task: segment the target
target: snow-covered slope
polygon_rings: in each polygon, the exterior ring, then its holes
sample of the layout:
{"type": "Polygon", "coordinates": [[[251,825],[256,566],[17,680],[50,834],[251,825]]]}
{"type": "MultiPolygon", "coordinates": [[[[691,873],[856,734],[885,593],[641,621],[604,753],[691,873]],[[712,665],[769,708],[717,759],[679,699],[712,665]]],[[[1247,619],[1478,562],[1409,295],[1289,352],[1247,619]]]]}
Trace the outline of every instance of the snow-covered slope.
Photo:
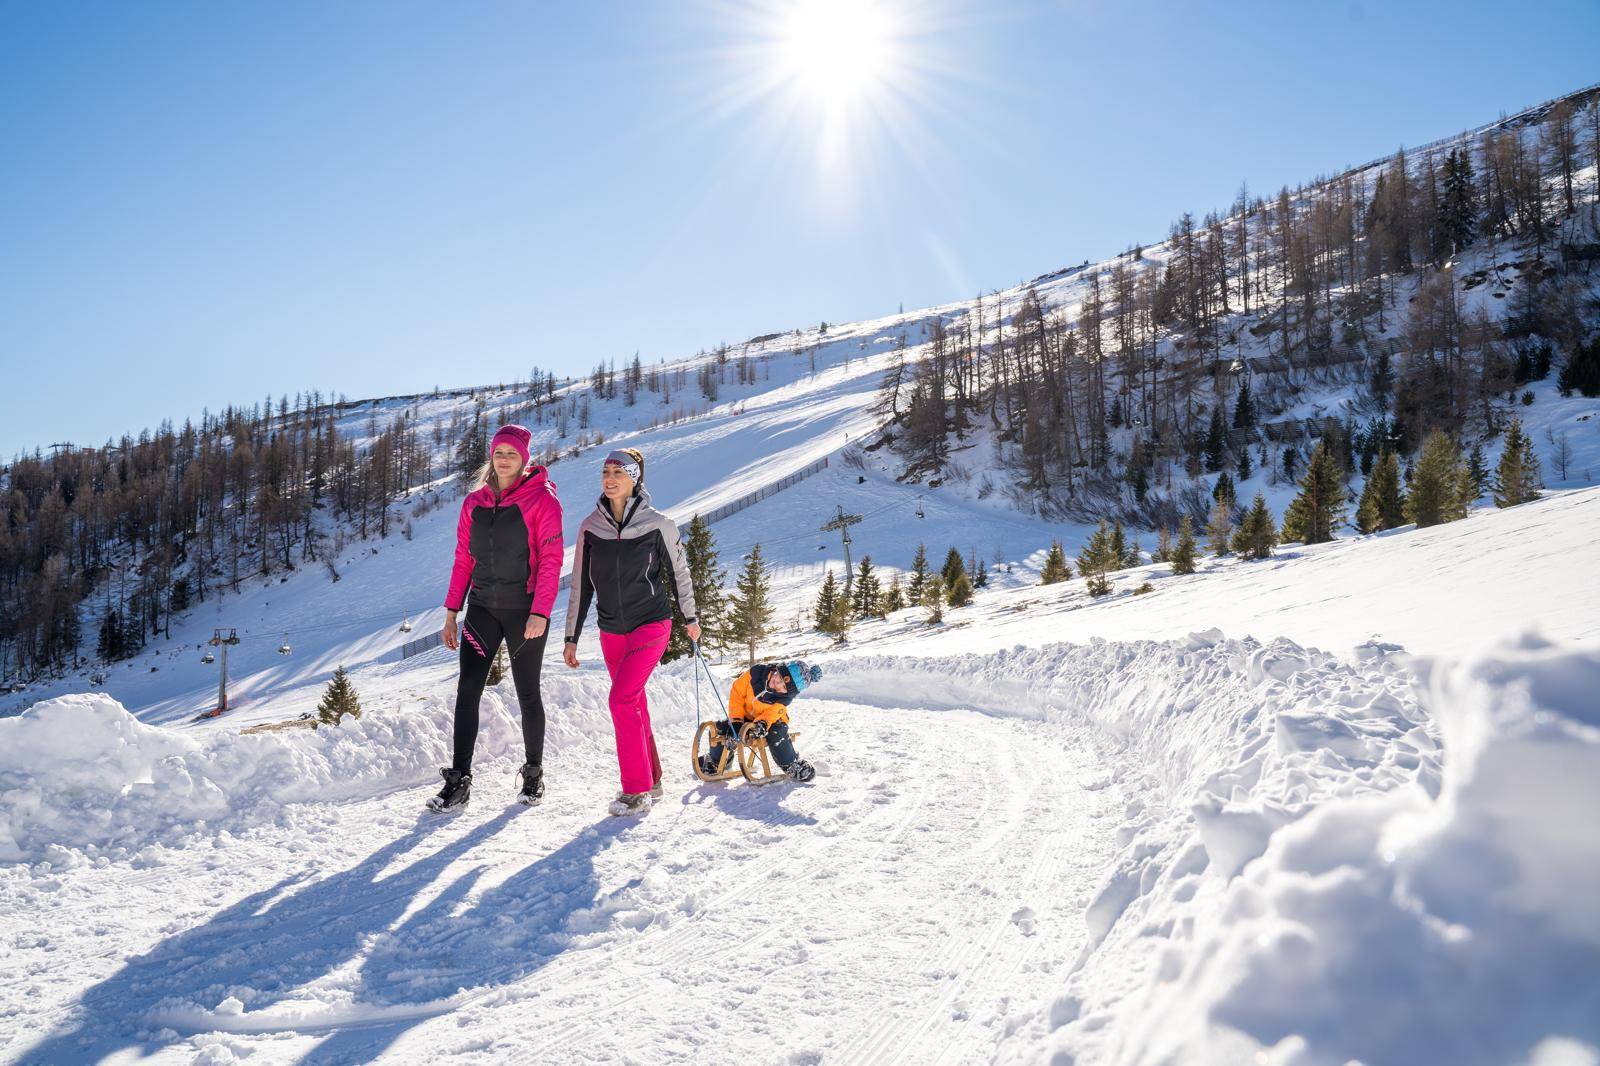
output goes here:
{"type": "MultiPolygon", "coordinates": [[[[1347,542],[1268,564],[1223,563],[1185,580],[1146,572],[1158,593],[1073,604],[1074,589],[1000,588],[930,628],[909,611],[822,658],[828,676],[795,707],[802,750],[826,768],[812,787],[691,786],[682,754],[670,754],[668,799],[637,826],[601,815],[614,773],[600,669],[549,672],[551,798],[534,811],[508,805],[518,756],[510,686],[489,692],[475,806],[456,820],[432,821],[417,810],[446,742],[452,664],[442,652],[354,669],[366,716],[336,729],[255,734],[145,726],[104,697],[70,697],[0,723],[0,821],[13,862],[0,866],[5,1061],[71,1061],[137,1053],[161,1061],[647,1061],[1065,1061],[1500,1062],[1600,1048],[1600,932],[1588,895],[1567,890],[1599,877],[1600,728],[1591,694],[1600,677],[1600,597],[1549,583],[1550,558],[1586,550],[1600,491],[1589,490],[1439,528],[1347,542]],[[1407,550],[1404,631],[1432,650],[1423,622],[1493,599],[1504,640],[1486,651],[1414,659],[1397,647],[1384,612],[1395,590],[1364,575],[1407,550]],[[1158,602],[1199,596],[1229,625],[1154,641],[1158,602]],[[1552,590],[1557,612],[1507,594],[1527,586],[1552,590]],[[1335,609],[1294,615],[1271,591],[1335,609]],[[1471,566],[1446,547],[1469,537],[1471,566]]],[[[665,751],[686,752],[696,697],[681,663],[660,673],[651,700],[665,751]]]]}

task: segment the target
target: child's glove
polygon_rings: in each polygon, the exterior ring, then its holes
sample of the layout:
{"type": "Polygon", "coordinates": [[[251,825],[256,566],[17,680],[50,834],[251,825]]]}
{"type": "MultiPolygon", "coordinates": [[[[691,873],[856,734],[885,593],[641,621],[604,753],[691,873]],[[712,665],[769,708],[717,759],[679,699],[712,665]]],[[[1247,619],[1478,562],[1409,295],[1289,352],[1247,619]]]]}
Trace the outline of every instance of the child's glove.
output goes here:
{"type": "Polygon", "coordinates": [[[747,729],[748,735],[750,739],[764,739],[768,734],[768,728],[765,722],[758,721],[751,724],[747,729]]]}

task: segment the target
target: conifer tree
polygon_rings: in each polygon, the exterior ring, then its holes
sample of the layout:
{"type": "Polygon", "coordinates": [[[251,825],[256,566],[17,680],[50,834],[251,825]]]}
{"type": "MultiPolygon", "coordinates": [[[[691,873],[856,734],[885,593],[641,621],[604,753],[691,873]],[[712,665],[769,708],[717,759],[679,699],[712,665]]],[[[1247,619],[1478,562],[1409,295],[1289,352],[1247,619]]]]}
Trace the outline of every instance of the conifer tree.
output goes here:
{"type": "Polygon", "coordinates": [[[1469,454],[1468,459],[1468,472],[1474,489],[1473,500],[1478,499],[1491,488],[1491,479],[1487,466],[1481,443],[1476,443],[1469,454]]]}
{"type": "Polygon", "coordinates": [[[842,640],[852,623],[852,613],[848,602],[840,591],[830,567],[827,572],[813,610],[814,628],[838,641],[842,640]]]}
{"type": "Polygon", "coordinates": [[[919,544],[917,551],[912,564],[907,590],[908,599],[912,603],[919,604],[923,602],[923,596],[929,573],[929,568],[924,544],[919,544]]]}
{"type": "Polygon", "coordinates": [[[320,724],[337,725],[341,718],[347,715],[357,718],[361,715],[357,694],[343,667],[339,665],[331,679],[317,708],[317,717],[320,724]]]}
{"type": "Polygon", "coordinates": [[[1212,408],[1211,417],[1204,450],[1205,468],[1208,472],[1217,472],[1223,469],[1226,456],[1226,447],[1227,439],[1221,402],[1212,408]]]}
{"type": "Polygon", "coordinates": [[[1537,499],[1542,482],[1538,457],[1534,451],[1532,441],[1523,430],[1519,419],[1513,418],[1506,432],[1504,447],[1497,469],[1493,499],[1496,507],[1505,508],[1537,499]]]}
{"type": "MultiPolygon", "coordinates": [[[[1121,555],[1121,568],[1130,568],[1142,565],[1143,561],[1143,553],[1137,535],[1131,541],[1127,542],[1121,555]]],[[[1121,533],[1121,527],[1118,523],[1117,530],[1121,533]]]]}
{"type": "Polygon", "coordinates": [[[735,593],[729,598],[727,633],[730,641],[745,648],[747,655],[747,665],[754,665],[758,647],[769,634],[774,612],[770,597],[770,585],[759,543],[752,549],[736,582],[735,593]]]}
{"type": "Polygon", "coordinates": [[[1324,439],[1318,443],[1299,483],[1300,491],[1285,513],[1283,523],[1283,540],[1314,544],[1330,541],[1334,538],[1334,530],[1344,519],[1345,496],[1342,465],[1324,439]]]}
{"type": "Polygon", "coordinates": [[[1172,540],[1171,533],[1168,527],[1162,525],[1158,530],[1158,544],[1153,556],[1153,561],[1163,563],[1170,561],[1172,550],[1172,540]]]}
{"type": "Polygon", "coordinates": [[[905,595],[898,572],[891,578],[891,583],[880,604],[882,614],[879,616],[885,616],[905,608],[906,604],[905,595]]]}
{"type": "Polygon", "coordinates": [[[1041,572],[1041,584],[1048,585],[1062,582],[1071,578],[1072,572],[1066,560],[1062,543],[1058,540],[1052,542],[1041,572]]]}
{"type": "MultiPolygon", "coordinates": [[[[708,523],[697,513],[691,520],[683,546],[695,600],[703,650],[717,650],[728,646],[728,608],[724,586],[727,577],[719,563],[715,540],[708,523]]],[[[670,662],[691,652],[691,643],[683,625],[674,625],[662,662],[670,662]]],[[[677,591],[674,584],[671,594],[674,617],[681,621],[683,617],[677,602],[677,591]]]]}
{"type": "Polygon", "coordinates": [[[1237,502],[1235,484],[1230,474],[1224,470],[1220,475],[1212,491],[1212,499],[1217,502],[1224,503],[1231,512],[1237,508],[1237,502]]]}
{"type": "Polygon", "coordinates": [[[1275,524],[1262,493],[1257,492],[1253,502],[1232,538],[1232,550],[1244,559],[1257,560],[1270,558],[1277,541],[1275,524]]]}
{"type": "Polygon", "coordinates": [[[1108,594],[1112,589],[1109,573],[1121,566],[1121,560],[1113,541],[1113,534],[1109,523],[1103,519],[1080,552],[1078,558],[1078,570],[1085,577],[1087,590],[1091,596],[1097,597],[1108,594]]]}
{"type": "Polygon", "coordinates": [[[951,547],[941,570],[941,574],[947,593],[959,576],[966,576],[965,564],[957,548],[951,547]]]}
{"type": "Polygon", "coordinates": [[[1363,489],[1357,513],[1357,526],[1361,533],[1367,534],[1395,528],[1405,523],[1405,503],[1400,481],[1400,470],[1398,460],[1394,453],[1385,450],[1373,468],[1363,489]]]}
{"type": "Polygon", "coordinates": [[[922,595],[921,604],[928,612],[927,621],[931,624],[942,623],[944,602],[944,590],[942,576],[933,573],[925,582],[922,595]]]}
{"type": "Polygon", "coordinates": [[[1406,505],[1408,518],[1421,528],[1465,518],[1472,491],[1469,474],[1462,460],[1461,452],[1455,441],[1442,431],[1435,429],[1425,438],[1412,476],[1406,505]]]}
{"type": "Polygon", "coordinates": [[[457,473],[463,481],[468,481],[476,475],[488,458],[481,411],[475,411],[472,423],[457,445],[457,473]]]}
{"type": "Polygon", "coordinates": [[[1196,569],[1197,547],[1189,517],[1183,514],[1179,523],[1176,543],[1171,552],[1170,559],[1173,575],[1193,574],[1196,569]]]}
{"type": "Polygon", "coordinates": [[[1240,452],[1238,467],[1238,481],[1243,484],[1253,473],[1251,454],[1249,447],[1243,447],[1240,452]]]}
{"type": "Polygon", "coordinates": [[[964,570],[956,574],[955,580],[946,588],[946,600],[950,607],[957,608],[965,606],[971,603],[973,598],[973,592],[971,584],[964,570]]]}
{"type": "Polygon", "coordinates": [[[1229,552],[1233,523],[1231,506],[1220,499],[1212,507],[1207,527],[1207,549],[1217,556],[1226,556],[1229,552]]]}
{"type": "Polygon", "coordinates": [[[859,565],[852,589],[851,611],[857,619],[864,620],[882,617],[884,612],[881,605],[882,595],[880,583],[872,564],[870,556],[864,556],[859,565]]]}
{"type": "Polygon", "coordinates": [[[1128,547],[1123,526],[1119,521],[1112,523],[1109,544],[1109,552],[1112,570],[1122,569],[1129,565],[1127,561],[1128,555],[1128,547]]]}
{"type": "Polygon", "coordinates": [[[1252,399],[1250,387],[1250,380],[1248,376],[1241,376],[1240,383],[1234,410],[1232,424],[1234,428],[1247,430],[1253,428],[1256,418],[1255,406],[1252,399]]]}
{"type": "Polygon", "coordinates": [[[979,557],[975,549],[971,549],[967,563],[967,568],[973,590],[980,589],[986,587],[988,582],[987,571],[987,565],[984,560],[979,557]]]}

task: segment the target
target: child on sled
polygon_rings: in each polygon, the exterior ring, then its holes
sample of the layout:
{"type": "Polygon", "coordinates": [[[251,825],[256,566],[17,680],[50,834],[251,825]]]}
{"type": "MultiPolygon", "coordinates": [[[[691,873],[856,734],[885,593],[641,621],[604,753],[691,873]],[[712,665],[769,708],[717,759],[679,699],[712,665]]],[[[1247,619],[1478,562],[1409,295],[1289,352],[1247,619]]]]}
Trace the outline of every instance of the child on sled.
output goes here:
{"type": "MultiPolygon", "coordinates": [[[[768,749],[786,774],[796,782],[809,782],[815,775],[815,768],[797,755],[789,735],[788,706],[799,692],[821,679],[822,667],[799,661],[777,664],[757,664],[741,674],[735,681],[729,697],[728,723],[737,737],[749,722],[760,723],[756,731],[758,735],[764,735],[768,749]]],[[[715,774],[722,761],[723,747],[717,743],[701,760],[701,770],[708,774],[715,774]]],[[[726,739],[729,735],[727,728],[719,725],[719,734],[726,739]]]]}

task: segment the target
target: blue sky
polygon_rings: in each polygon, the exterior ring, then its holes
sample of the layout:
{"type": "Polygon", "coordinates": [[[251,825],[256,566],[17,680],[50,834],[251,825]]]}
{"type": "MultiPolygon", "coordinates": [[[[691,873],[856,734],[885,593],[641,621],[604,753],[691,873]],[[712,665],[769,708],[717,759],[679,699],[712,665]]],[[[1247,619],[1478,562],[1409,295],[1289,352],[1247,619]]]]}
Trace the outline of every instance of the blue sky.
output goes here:
{"type": "Polygon", "coordinates": [[[514,379],[534,365],[580,374],[603,358],[666,357],[820,320],[845,321],[960,298],[1161,237],[1177,214],[1226,205],[1242,181],[1263,193],[1477,124],[1600,79],[1600,3],[953,3],[884,0],[872,77],[828,80],[827,66],[853,47],[795,55],[783,0],[634,0],[610,3],[27,3],[0,3],[0,456],[63,439],[88,444],[225,405],[313,387],[354,397],[514,379]]]}

